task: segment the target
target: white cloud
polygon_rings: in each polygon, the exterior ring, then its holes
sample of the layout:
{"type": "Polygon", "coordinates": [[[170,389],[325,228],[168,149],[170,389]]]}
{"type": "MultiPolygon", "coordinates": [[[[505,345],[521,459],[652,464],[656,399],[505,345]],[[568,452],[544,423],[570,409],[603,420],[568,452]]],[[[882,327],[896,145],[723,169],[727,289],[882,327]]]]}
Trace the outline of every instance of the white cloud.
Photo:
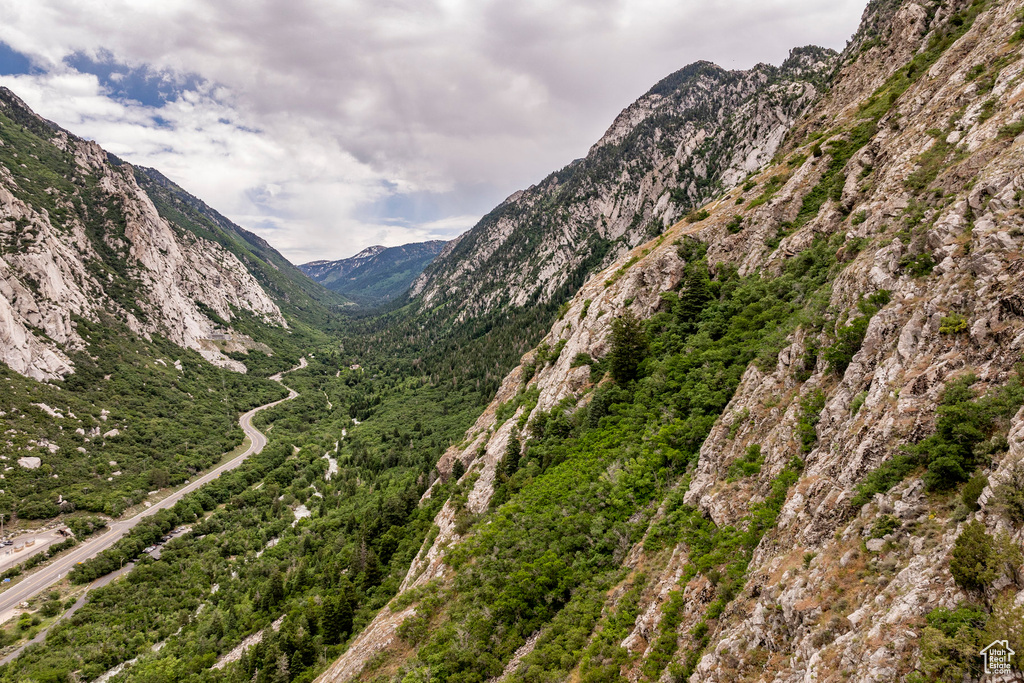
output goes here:
{"type": "Polygon", "coordinates": [[[854,29],[864,0],[823,3],[807,0],[555,0],[410,0],[334,2],[326,0],[108,0],[102,4],[83,0],[0,0],[0,40],[32,57],[43,73],[1,79],[40,113],[132,162],[154,166],[244,226],[262,234],[293,260],[346,256],[377,242],[391,245],[454,232],[507,196],[586,152],[620,110],[670,72],[698,59],[708,59],[728,68],[746,68],[759,61],[781,62],[790,47],[814,42],[840,49],[854,29]],[[158,109],[111,99],[98,78],[72,70],[62,60],[75,52],[181,78],[195,73],[206,83],[158,109]],[[408,194],[418,201],[393,202],[408,194]]]}

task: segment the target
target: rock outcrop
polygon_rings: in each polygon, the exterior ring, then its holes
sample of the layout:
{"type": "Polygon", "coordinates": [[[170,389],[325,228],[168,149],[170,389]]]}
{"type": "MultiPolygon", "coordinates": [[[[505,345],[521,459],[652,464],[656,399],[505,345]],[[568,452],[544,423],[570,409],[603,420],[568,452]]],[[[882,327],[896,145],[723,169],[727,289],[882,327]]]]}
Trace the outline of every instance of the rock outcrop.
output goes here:
{"type": "Polygon", "coordinates": [[[0,110],[5,162],[0,168],[0,346],[3,361],[17,372],[37,379],[54,380],[74,371],[67,354],[84,346],[75,328],[75,318],[96,320],[102,311],[126,323],[131,330],[142,335],[160,334],[182,346],[196,349],[213,363],[243,371],[245,366],[224,356],[211,338],[217,333],[231,333],[210,316],[231,322],[240,310],[270,325],[285,325],[281,311],[237,257],[218,244],[173,227],[160,215],[147,194],[139,186],[130,165],[116,162],[95,143],[81,140],[37,117],[12,92],[0,90],[0,110]],[[20,157],[31,164],[14,164],[20,157]]]}

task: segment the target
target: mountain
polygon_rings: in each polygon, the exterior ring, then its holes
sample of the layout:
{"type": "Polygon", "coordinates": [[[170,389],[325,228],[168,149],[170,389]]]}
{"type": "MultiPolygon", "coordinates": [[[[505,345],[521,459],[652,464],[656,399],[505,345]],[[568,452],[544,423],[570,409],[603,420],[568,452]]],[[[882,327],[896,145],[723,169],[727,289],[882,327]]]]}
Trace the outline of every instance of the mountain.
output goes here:
{"type": "MultiPolygon", "coordinates": [[[[1016,627],[1023,617],[1024,381],[1019,349],[1024,338],[1022,190],[1024,9],[1021,2],[920,2],[873,1],[826,88],[764,167],[690,217],[619,256],[574,295],[542,342],[508,375],[488,409],[438,463],[439,479],[423,498],[446,500],[394,597],[319,679],[460,680],[690,680],[977,680],[982,674],[978,653],[1004,633],[1018,652],[1024,644],[1016,627]]],[[[418,289],[429,301],[442,301],[440,272],[454,273],[454,253],[487,253],[471,239],[502,241],[499,210],[425,272],[418,289]]],[[[464,265],[466,288],[478,288],[472,260],[464,265]]]]}
{"type": "Polygon", "coordinates": [[[125,322],[130,329],[141,335],[162,334],[175,343],[201,352],[210,362],[239,367],[207,340],[239,314],[253,316],[266,325],[286,325],[280,309],[238,258],[223,247],[166,221],[138,182],[133,168],[112,161],[98,145],[78,138],[40,118],[9,90],[0,88],[0,166],[0,201],[3,292],[0,298],[0,345],[5,363],[17,372],[41,379],[56,379],[74,371],[67,351],[83,347],[83,340],[76,330],[76,317],[97,320],[102,310],[125,322]]]}
{"type": "Polygon", "coordinates": [[[303,273],[331,290],[339,293],[361,305],[373,306],[398,297],[407,291],[413,281],[441,252],[446,243],[436,240],[420,243],[412,243],[396,247],[372,246],[349,258],[334,261],[320,260],[298,266],[303,273]]]}
{"type": "Polygon", "coordinates": [[[161,216],[177,231],[190,233],[220,245],[238,258],[266,291],[281,307],[286,314],[312,324],[323,324],[332,310],[352,304],[349,300],[313,283],[301,270],[292,264],[263,239],[235,224],[201,200],[186,192],[155,169],[138,166],[134,168],[137,182],[153,202],[161,216]]]}
{"type": "Polygon", "coordinates": [[[296,363],[295,340],[310,338],[309,325],[330,315],[330,308],[343,300],[308,279],[259,238],[240,229],[153,170],[133,167],[36,115],[11,91],[0,87],[0,354],[4,391],[0,398],[1,458],[10,461],[0,478],[0,510],[8,520],[45,519],[76,510],[115,515],[146,498],[146,492],[185,481],[242,441],[235,415],[282,393],[280,386],[259,377],[296,363]],[[252,367],[256,376],[240,376],[252,367]]]}
{"type": "Polygon", "coordinates": [[[589,153],[531,187],[513,194],[457,240],[453,240],[413,284],[411,293],[431,309],[441,305],[452,317],[467,318],[508,307],[525,307],[541,301],[560,303],[591,275],[637,245],[656,235],[711,197],[738,184],[774,156],[791,127],[819,97],[838,55],[826,49],[808,47],[794,50],[781,67],[761,64],[748,71],[730,71],[706,62],[693,63],[662,80],[620,114],[589,153]]]}

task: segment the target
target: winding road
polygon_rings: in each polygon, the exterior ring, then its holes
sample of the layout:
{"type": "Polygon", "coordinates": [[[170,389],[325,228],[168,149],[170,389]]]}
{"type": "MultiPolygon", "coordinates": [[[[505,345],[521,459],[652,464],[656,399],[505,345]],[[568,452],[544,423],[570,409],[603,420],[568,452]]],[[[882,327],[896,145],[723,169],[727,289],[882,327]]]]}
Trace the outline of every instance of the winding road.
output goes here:
{"type": "MultiPolygon", "coordinates": [[[[255,414],[297,397],[298,393],[286,386],[289,392],[289,397],[249,410],[240,417],[239,424],[250,441],[249,447],[239,455],[200,476],[166,498],[130,518],[111,523],[105,533],[98,537],[83,542],[45,567],[0,594],[0,614],[34,597],[61,579],[78,564],[94,557],[115,544],[143,519],[161,510],[172,507],[186,495],[217,478],[223,473],[236,468],[251,455],[261,452],[268,442],[265,435],[252,426],[252,420],[255,414]]],[[[281,383],[283,374],[307,367],[308,363],[303,356],[297,366],[269,378],[281,383]]]]}

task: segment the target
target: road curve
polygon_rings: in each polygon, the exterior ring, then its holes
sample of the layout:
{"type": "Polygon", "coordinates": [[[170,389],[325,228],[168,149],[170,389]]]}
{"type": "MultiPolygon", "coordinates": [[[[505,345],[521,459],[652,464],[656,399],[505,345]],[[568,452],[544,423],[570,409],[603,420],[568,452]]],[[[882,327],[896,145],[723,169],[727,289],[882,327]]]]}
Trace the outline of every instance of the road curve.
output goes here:
{"type": "MultiPolygon", "coordinates": [[[[78,564],[94,557],[115,544],[143,519],[163,509],[173,507],[181,498],[238,466],[251,455],[261,452],[268,442],[265,435],[252,426],[252,418],[259,412],[296,398],[299,394],[286,386],[289,392],[289,397],[249,410],[240,417],[239,424],[250,441],[250,446],[241,454],[202,475],[161,501],[132,517],[112,523],[104,534],[75,546],[70,552],[0,594],[0,614],[34,597],[61,579],[78,564]]],[[[295,367],[269,378],[281,383],[283,374],[306,367],[308,363],[303,356],[295,367]]]]}

